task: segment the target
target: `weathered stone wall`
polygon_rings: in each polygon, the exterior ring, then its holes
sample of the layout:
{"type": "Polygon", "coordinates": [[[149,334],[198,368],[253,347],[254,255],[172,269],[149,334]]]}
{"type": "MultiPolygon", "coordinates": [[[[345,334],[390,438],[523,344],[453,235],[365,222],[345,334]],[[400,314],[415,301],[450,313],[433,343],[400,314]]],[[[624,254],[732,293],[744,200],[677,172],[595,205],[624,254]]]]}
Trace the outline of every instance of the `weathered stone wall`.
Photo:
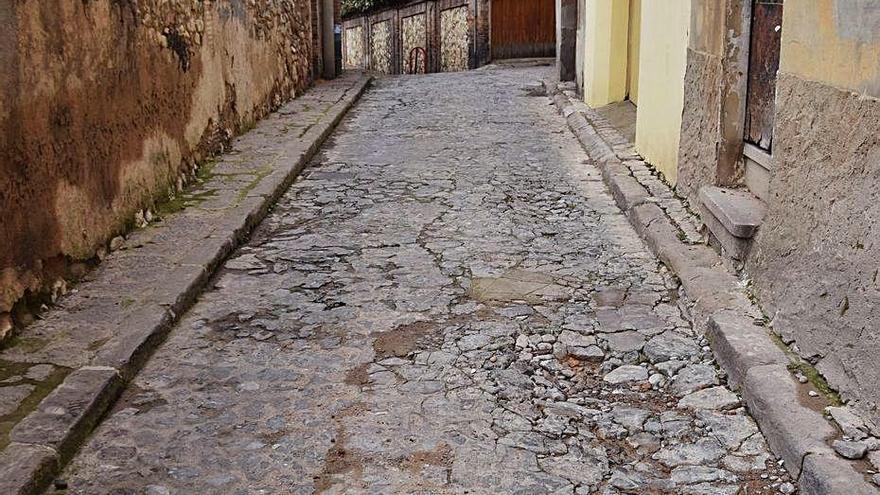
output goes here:
{"type": "Polygon", "coordinates": [[[763,304],[774,318],[774,327],[795,342],[803,355],[817,358],[819,369],[833,386],[841,390],[845,396],[862,400],[862,405],[878,419],[877,402],[880,397],[880,309],[880,131],[880,101],[780,72],[777,87],[777,115],[774,133],[774,172],[771,180],[768,216],[761,227],[747,267],[763,304]]]}
{"type": "Polygon", "coordinates": [[[347,18],[343,23],[343,46],[345,67],[363,69],[383,74],[390,74],[459,71],[477,67],[488,60],[488,0],[428,0],[404,3],[397,6],[347,18]],[[416,67],[411,71],[409,67],[410,52],[418,46],[425,50],[412,60],[416,67]]]}
{"type": "Polygon", "coordinates": [[[720,97],[722,70],[721,58],[711,54],[689,49],[684,85],[685,95],[680,138],[677,193],[695,202],[700,187],[707,185],[715,185],[720,139],[720,97]]]}
{"type": "Polygon", "coordinates": [[[774,325],[803,355],[812,359],[831,384],[875,419],[880,421],[880,367],[876,358],[880,352],[880,172],[880,12],[872,2],[853,2],[846,0],[792,0],[785,3],[773,144],[774,163],[769,189],[768,212],[746,267],[764,306],[774,319],[774,325]]]}
{"type": "Polygon", "coordinates": [[[742,158],[748,45],[750,37],[751,0],[727,0],[710,2],[693,0],[684,89],[684,101],[679,150],[677,192],[695,202],[700,187],[708,185],[736,186],[741,184],[743,177],[743,165],[742,158]]]}
{"type": "Polygon", "coordinates": [[[468,6],[461,6],[441,11],[440,26],[440,64],[442,72],[448,72],[468,70],[468,63],[470,39],[468,25],[468,6]]]}
{"type": "Polygon", "coordinates": [[[224,2],[101,0],[74,2],[62,0],[22,0],[0,3],[0,142],[0,313],[6,311],[29,290],[36,291],[64,275],[68,261],[90,258],[113,236],[128,229],[137,214],[179,185],[180,178],[192,172],[195,164],[220,149],[229,138],[310,84],[312,47],[309,1],[233,0],[224,2]]]}

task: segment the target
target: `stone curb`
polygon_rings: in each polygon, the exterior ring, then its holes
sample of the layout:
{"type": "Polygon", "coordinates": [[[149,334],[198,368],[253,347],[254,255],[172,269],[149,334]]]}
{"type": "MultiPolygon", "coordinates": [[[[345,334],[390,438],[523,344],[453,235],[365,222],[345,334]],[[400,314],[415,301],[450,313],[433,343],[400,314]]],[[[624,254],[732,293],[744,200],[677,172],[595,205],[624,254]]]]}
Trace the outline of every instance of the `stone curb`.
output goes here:
{"type": "Polygon", "coordinates": [[[756,325],[757,310],[739,286],[737,278],[726,269],[719,255],[708,246],[683,243],[678,237],[678,231],[666,214],[653,200],[652,194],[632,176],[612,147],[552,82],[544,81],[548,94],[591,159],[599,168],[605,182],[616,202],[653,253],[679,277],[685,291],[694,302],[692,313],[695,329],[708,335],[715,357],[728,374],[730,384],[740,390],[750,412],[758,423],[772,450],[784,460],[786,467],[797,480],[802,495],[850,494],[855,495],[880,493],[851,463],[838,457],[829,445],[830,439],[838,436],[838,430],[817,410],[802,404],[806,389],[796,381],[787,368],[791,361],[772,339],[766,328],[756,325]]]}
{"type": "Polygon", "coordinates": [[[264,177],[247,195],[241,207],[231,211],[232,218],[223,218],[227,228],[223,241],[199,252],[182,267],[176,280],[156,280],[148,282],[161,287],[169,294],[167,309],[160,305],[148,305],[143,313],[133,317],[136,327],[103,343],[92,363],[70,373],[61,384],[40,402],[36,409],[17,424],[10,433],[10,443],[0,454],[0,494],[27,495],[41,493],[72,457],[97,423],[115,401],[127,383],[143,366],[156,347],[164,341],[177,319],[189,308],[228,255],[244,242],[278,199],[289,187],[349,110],[366,90],[372,79],[362,75],[326,113],[326,117],[309,129],[299,140],[303,147],[295,150],[286,167],[280,167],[264,177]]]}

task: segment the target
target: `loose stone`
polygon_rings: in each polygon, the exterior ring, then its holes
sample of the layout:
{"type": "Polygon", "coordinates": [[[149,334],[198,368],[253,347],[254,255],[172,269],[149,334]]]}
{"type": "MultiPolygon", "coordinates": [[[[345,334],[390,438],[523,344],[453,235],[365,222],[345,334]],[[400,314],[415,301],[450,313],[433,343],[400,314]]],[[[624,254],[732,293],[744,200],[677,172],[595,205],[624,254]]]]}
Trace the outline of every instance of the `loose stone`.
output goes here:
{"type": "Polygon", "coordinates": [[[867,447],[864,443],[860,442],[839,440],[835,440],[832,445],[836,452],[843,457],[849,459],[854,460],[863,458],[867,452],[867,447]]]}
{"type": "Polygon", "coordinates": [[[603,379],[604,381],[613,384],[619,384],[628,382],[648,380],[648,372],[644,367],[633,365],[623,365],[608,373],[603,379]]]}

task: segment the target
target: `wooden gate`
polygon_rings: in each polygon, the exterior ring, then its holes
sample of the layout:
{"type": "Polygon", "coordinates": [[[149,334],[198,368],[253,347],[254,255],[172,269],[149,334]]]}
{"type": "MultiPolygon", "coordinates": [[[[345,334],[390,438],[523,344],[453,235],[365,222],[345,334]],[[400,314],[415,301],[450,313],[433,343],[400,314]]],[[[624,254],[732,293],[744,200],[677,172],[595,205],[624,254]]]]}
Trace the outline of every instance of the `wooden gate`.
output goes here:
{"type": "Polygon", "coordinates": [[[493,59],[540,57],[555,57],[555,0],[491,0],[491,50],[493,59]]]}
{"type": "Polygon", "coordinates": [[[745,133],[745,140],[769,152],[772,145],[775,105],[776,75],[779,67],[781,31],[783,12],[783,0],[755,0],[753,5],[747,89],[745,133]]]}

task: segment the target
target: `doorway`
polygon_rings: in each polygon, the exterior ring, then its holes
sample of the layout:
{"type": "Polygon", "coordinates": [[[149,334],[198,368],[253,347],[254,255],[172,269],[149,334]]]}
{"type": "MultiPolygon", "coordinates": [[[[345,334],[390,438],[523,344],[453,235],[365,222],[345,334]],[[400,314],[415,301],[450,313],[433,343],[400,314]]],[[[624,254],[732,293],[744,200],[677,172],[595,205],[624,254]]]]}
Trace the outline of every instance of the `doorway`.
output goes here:
{"type": "Polygon", "coordinates": [[[555,31],[555,0],[492,0],[491,9],[491,50],[493,59],[554,57],[556,48],[555,31]]]}
{"type": "Polygon", "coordinates": [[[783,14],[783,0],[756,0],[753,5],[747,83],[746,116],[744,133],[746,142],[750,143],[769,153],[772,151],[773,128],[775,113],[775,101],[776,75],[779,67],[780,55],[781,30],[783,14]]]}
{"type": "Polygon", "coordinates": [[[745,120],[743,130],[743,160],[745,167],[745,182],[750,191],[760,199],[767,201],[769,196],[769,184],[773,166],[772,153],[777,71],[779,67],[783,14],[783,0],[754,0],[752,6],[751,31],[749,45],[748,68],[746,80],[746,97],[745,120]]]}

